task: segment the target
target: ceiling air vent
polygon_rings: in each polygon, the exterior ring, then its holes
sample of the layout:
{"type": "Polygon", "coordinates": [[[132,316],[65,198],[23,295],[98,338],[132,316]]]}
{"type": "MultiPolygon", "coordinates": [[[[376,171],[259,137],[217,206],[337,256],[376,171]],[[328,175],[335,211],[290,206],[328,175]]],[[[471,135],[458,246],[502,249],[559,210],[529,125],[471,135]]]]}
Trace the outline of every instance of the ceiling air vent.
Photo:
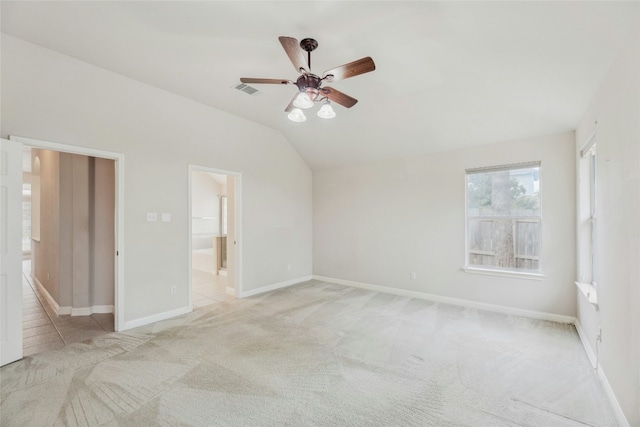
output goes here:
{"type": "Polygon", "coordinates": [[[240,91],[253,96],[260,94],[258,90],[246,84],[242,83],[235,85],[234,88],[240,91]]]}

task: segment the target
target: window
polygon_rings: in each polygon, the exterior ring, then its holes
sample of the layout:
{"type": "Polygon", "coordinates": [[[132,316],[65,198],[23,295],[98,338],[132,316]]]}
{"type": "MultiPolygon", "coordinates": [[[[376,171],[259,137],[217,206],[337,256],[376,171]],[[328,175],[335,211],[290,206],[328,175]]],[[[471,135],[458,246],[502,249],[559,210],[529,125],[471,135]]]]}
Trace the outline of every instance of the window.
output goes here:
{"type": "Polygon", "coordinates": [[[466,170],[467,198],[467,238],[466,268],[471,269],[494,270],[509,272],[539,274],[541,270],[540,259],[541,221],[540,198],[540,162],[466,170]]]}
{"type": "Polygon", "coordinates": [[[590,265],[591,281],[592,285],[596,286],[596,245],[597,241],[596,224],[596,146],[594,144],[587,154],[589,166],[589,214],[590,234],[591,238],[590,245],[590,252],[589,256],[591,261],[590,265]]]}
{"type": "Polygon", "coordinates": [[[590,291],[595,291],[597,276],[597,240],[596,199],[596,176],[597,172],[596,161],[596,151],[595,136],[594,134],[584,148],[580,153],[581,157],[579,164],[579,196],[578,213],[579,217],[578,230],[578,262],[579,282],[582,284],[589,284],[594,288],[590,291]]]}

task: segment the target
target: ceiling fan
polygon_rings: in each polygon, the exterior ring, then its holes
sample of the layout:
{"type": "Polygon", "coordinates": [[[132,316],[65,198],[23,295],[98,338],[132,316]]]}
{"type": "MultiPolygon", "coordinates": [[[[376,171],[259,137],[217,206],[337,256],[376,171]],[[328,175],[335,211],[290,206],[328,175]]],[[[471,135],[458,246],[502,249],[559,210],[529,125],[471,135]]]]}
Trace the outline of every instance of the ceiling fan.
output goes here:
{"type": "Polygon", "coordinates": [[[352,77],[375,70],[375,64],[371,57],[366,57],[326,71],[322,73],[323,77],[311,73],[311,52],[318,47],[318,42],[311,38],[306,38],[299,42],[296,38],[281,36],[279,40],[297,72],[302,75],[295,81],[285,79],[241,78],[241,83],[254,84],[279,84],[286,85],[295,84],[299,91],[285,109],[290,119],[297,122],[302,122],[307,119],[301,109],[311,108],[316,102],[324,103],[317,114],[323,118],[335,118],[335,113],[330,104],[330,100],[349,109],[358,102],[356,99],[330,87],[322,87],[323,82],[331,82],[352,77]],[[307,58],[305,58],[303,51],[307,51],[307,58]]]}

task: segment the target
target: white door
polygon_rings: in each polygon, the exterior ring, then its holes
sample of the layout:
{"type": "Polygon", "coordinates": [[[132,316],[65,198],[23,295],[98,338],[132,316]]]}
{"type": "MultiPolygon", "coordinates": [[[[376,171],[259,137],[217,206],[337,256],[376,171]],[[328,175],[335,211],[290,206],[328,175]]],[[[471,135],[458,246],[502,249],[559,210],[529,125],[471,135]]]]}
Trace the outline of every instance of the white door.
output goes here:
{"type": "Polygon", "coordinates": [[[23,354],[22,329],[22,282],[21,278],[22,250],[21,238],[22,234],[22,143],[1,139],[0,144],[0,367],[22,358],[23,354]]]}

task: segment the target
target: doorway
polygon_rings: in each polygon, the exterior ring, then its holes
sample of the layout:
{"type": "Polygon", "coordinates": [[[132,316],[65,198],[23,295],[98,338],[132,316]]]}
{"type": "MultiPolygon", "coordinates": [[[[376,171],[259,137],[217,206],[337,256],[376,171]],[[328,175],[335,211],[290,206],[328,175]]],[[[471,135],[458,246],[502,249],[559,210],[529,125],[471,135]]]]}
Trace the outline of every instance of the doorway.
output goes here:
{"type": "MultiPolygon", "coordinates": [[[[27,155],[23,155],[23,183],[29,181],[30,204],[29,209],[23,205],[25,216],[27,211],[37,221],[31,221],[30,239],[32,248],[23,251],[24,285],[29,286],[35,298],[31,298],[32,309],[37,308],[36,299],[53,324],[63,316],[68,329],[55,327],[60,338],[67,344],[82,336],[80,329],[92,329],[85,323],[92,320],[96,331],[119,331],[123,325],[123,297],[124,263],[120,244],[123,240],[123,194],[124,158],[122,154],[20,137],[13,136],[9,138],[32,150],[31,164],[36,170],[26,171],[27,155]],[[56,191],[45,190],[46,185],[51,185],[52,176],[44,176],[43,165],[45,158],[56,166],[56,191]],[[32,260],[38,257],[38,245],[42,244],[44,239],[52,240],[51,234],[57,238],[56,246],[46,256],[41,252],[41,262],[32,260]],[[69,282],[83,276],[87,279],[86,289],[67,286],[69,282]],[[58,216],[52,230],[43,230],[44,217],[58,216]],[[55,193],[60,197],[57,215],[49,210],[55,193]],[[44,286],[43,281],[53,281],[54,274],[57,280],[56,287],[44,286]],[[80,191],[80,195],[60,189],[74,187],[80,191]],[[81,261],[71,258],[80,253],[81,261]],[[71,169],[74,175],[64,176],[71,169]],[[72,265],[73,272],[64,267],[72,265]],[[74,226],[75,216],[79,219],[74,226]],[[89,319],[94,314],[97,319],[89,319]],[[74,228],[81,231],[75,234],[74,228]]],[[[26,319],[24,328],[31,326],[26,319]]],[[[25,341],[28,335],[25,328],[25,341]]]]}
{"type": "Polygon", "coordinates": [[[114,228],[115,206],[115,164],[113,160],[23,146],[23,354],[27,356],[94,338],[114,331],[114,273],[115,233],[114,228]]]}
{"type": "Polygon", "coordinates": [[[239,219],[240,193],[239,189],[240,177],[238,173],[190,165],[189,170],[189,244],[190,309],[200,309],[236,297],[239,292],[239,235],[240,223],[239,219]]]}

